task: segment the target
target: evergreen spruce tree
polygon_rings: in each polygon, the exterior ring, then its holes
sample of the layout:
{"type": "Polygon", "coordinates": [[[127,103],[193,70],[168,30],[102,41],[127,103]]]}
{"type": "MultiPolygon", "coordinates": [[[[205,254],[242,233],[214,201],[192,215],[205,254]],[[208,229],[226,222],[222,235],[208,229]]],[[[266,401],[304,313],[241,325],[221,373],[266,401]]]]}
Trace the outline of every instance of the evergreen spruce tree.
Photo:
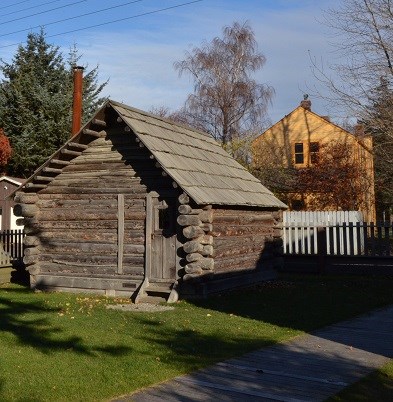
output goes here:
{"type": "MultiPolygon", "coordinates": [[[[0,84],[0,125],[5,131],[10,140],[13,151],[12,157],[7,167],[7,174],[19,177],[28,177],[54,152],[70,137],[72,113],[73,83],[73,76],[72,67],[79,59],[75,47],[71,52],[70,57],[66,60],[58,47],[47,43],[44,31],[38,33],[28,33],[26,45],[20,45],[11,63],[1,61],[0,69],[4,77],[0,84]]],[[[84,107],[84,120],[90,117],[93,111],[103,103],[104,99],[97,97],[107,82],[100,85],[97,82],[97,67],[85,74],[83,99],[84,107]]]]}

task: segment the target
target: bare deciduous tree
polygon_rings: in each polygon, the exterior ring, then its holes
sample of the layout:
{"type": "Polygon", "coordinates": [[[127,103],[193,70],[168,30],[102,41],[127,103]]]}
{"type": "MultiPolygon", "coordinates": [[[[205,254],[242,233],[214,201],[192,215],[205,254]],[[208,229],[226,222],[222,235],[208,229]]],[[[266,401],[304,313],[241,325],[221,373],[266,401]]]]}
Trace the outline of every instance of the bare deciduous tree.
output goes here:
{"type": "Polygon", "coordinates": [[[382,188],[376,188],[377,192],[380,196],[381,209],[393,207],[393,89],[393,2],[389,0],[343,0],[338,8],[326,10],[324,22],[338,34],[338,40],[333,44],[340,57],[336,64],[329,64],[329,69],[335,73],[333,78],[321,65],[313,64],[315,74],[330,91],[330,96],[323,96],[330,106],[345,112],[364,123],[368,132],[373,134],[374,138],[375,163],[376,169],[376,182],[382,184],[382,188]]]}
{"type": "Polygon", "coordinates": [[[254,130],[260,132],[266,117],[267,106],[273,95],[273,89],[267,85],[258,83],[250,75],[259,69],[265,64],[265,58],[263,54],[258,52],[253,30],[247,23],[241,24],[235,22],[232,26],[228,26],[223,29],[223,38],[216,37],[210,42],[203,43],[201,47],[196,47],[186,54],[186,58],[174,64],[180,75],[189,74],[194,82],[194,93],[190,94],[180,114],[188,123],[209,133],[224,145],[240,138],[254,130]]]}

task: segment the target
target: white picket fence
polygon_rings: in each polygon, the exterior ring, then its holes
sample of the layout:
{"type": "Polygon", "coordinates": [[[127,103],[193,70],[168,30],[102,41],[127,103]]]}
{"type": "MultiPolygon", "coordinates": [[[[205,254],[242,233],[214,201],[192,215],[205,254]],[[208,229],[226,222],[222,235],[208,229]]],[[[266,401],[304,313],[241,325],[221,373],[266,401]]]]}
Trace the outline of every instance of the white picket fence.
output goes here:
{"type": "Polygon", "coordinates": [[[362,253],[364,246],[364,227],[358,224],[363,222],[363,216],[361,212],[357,211],[285,211],[283,214],[283,236],[284,254],[295,254],[312,255],[318,254],[318,231],[324,228],[326,233],[326,243],[324,247],[327,254],[336,255],[343,255],[347,253],[347,250],[351,250],[352,255],[358,255],[362,253]]]}

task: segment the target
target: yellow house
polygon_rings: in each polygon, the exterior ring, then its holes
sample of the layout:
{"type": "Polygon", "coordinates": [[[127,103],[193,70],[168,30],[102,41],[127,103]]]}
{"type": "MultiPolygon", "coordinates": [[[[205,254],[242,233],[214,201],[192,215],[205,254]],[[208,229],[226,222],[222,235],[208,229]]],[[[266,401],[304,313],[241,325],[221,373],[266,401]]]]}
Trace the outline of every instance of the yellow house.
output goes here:
{"type": "MultiPolygon", "coordinates": [[[[318,165],[319,171],[323,170],[322,161],[330,158],[330,165],[334,165],[336,157],[338,167],[343,152],[347,153],[352,167],[351,171],[357,170],[357,175],[350,178],[346,185],[347,187],[353,184],[355,201],[351,204],[351,209],[356,209],[362,211],[366,220],[375,222],[374,167],[373,163],[372,138],[364,133],[359,125],[353,134],[331,122],[328,117],[319,115],[311,111],[311,102],[306,96],[299,106],[255,139],[252,145],[253,159],[253,169],[268,177],[269,185],[273,191],[276,183],[281,182],[278,191],[288,205],[292,210],[327,210],[348,209],[348,204],[339,205],[338,198],[333,203],[333,197],[329,197],[329,189],[339,181],[337,177],[337,168],[334,177],[329,177],[327,169],[323,178],[325,182],[316,189],[309,188],[305,191],[300,191],[294,184],[293,178],[301,172],[312,172],[318,165]],[[291,182],[287,172],[294,172],[291,182]],[[324,198],[326,202],[315,202],[324,198]]],[[[334,190],[340,192],[339,187],[334,190]]]]}

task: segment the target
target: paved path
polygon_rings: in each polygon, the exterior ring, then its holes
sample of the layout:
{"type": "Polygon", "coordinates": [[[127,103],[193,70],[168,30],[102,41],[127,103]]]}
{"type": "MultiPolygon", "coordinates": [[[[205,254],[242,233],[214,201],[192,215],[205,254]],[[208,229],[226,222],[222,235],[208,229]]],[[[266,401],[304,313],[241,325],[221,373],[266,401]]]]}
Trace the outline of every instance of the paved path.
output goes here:
{"type": "Polygon", "coordinates": [[[342,322],[294,339],[288,342],[249,353],[239,358],[231,359],[185,376],[179,376],[172,380],[116,400],[121,401],[150,402],[175,401],[189,402],[196,401],[266,401],[270,400],[283,401],[322,401],[381,366],[393,357],[393,306],[352,320],[342,322]]]}

